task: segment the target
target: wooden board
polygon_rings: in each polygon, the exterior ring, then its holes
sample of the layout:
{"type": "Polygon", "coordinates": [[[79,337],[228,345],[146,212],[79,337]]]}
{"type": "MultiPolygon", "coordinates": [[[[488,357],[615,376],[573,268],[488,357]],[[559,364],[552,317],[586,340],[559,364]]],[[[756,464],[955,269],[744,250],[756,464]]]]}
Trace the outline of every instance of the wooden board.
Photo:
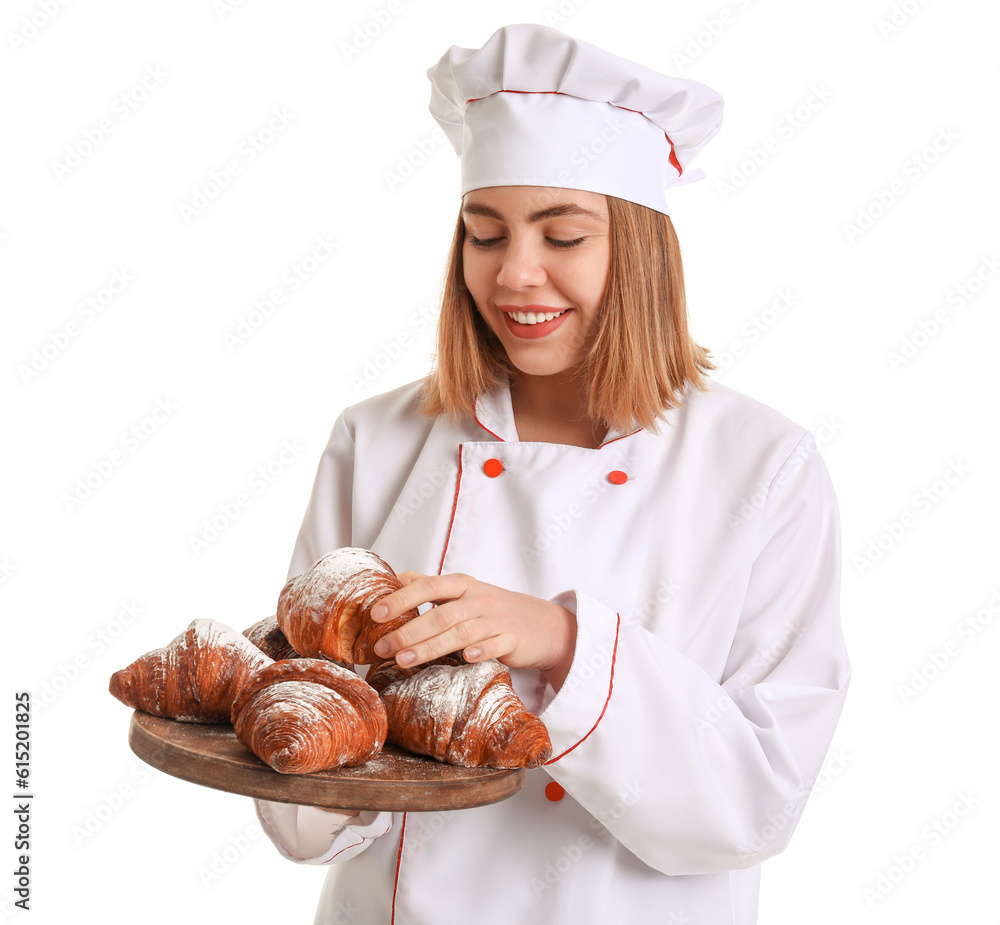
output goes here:
{"type": "Polygon", "coordinates": [[[134,711],[129,732],[129,744],[135,754],[150,765],[180,779],[232,793],[275,801],[347,810],[411,811],[418,812],[464,809],[494,803],[516,794],[525,782],[524,769],[462,768],[419,756],[387,744],[378,756],[361,766],[306,774],[282,774],[270,768],[237,739],[231,726],[187,723],[134,711]]]}

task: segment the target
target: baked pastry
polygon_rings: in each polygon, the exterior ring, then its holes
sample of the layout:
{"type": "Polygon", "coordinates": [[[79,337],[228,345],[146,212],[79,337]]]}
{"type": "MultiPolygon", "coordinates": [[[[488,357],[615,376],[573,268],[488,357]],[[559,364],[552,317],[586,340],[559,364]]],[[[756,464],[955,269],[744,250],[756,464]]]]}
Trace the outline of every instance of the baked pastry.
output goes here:
{"type": "Polygon", "coordinates": [[[385,709],[374,689],[354,673],[332,662],[309,658],[277,661],[255,674],[233,703],[231,717],[237,737],[263,761],[279,772],[303,774],[365,763],[380,751],[385,740],[387,728],[385,709]]]}
{"type": "Polygon", "coordinates": [[[296,652],[308,657],[329,659],[347,664],[371,664],[378,660],[373,648],[378,639],[402,625],[418,613],[415,608],[390,623],[376,623],[370,619],[370,608],[387,595],[400,588],[401,584],[391,567],[375,553],[359,547],[344,547],[328,553],[306,572],[286,583],[279,597],[276,618],[279,626],[296,652]]]}
{"type": "Polygon", "coordinates": [[[534,768],[551,756],[551,741],[543,722],[528,711],[513,689],[509,671],[495,659],[463,665],[430,665],[406,678],[392,682],[381,691],[388,722],[387,740],[408,750],[456,765],[502,768],[534,768]]]}
{"type": "Polygon", "coordinates": [[[144,712],[188,722],[213,723],[229,723],[233,701],[242,687],[255,672],[274,661],[244,636],[225,624],[209,619],[196,619],[166,646],[150,651],[111,676],[109,687],[110,693],[125,704],[144,712]]]}
{"type": "Polygon", "coordinates": [[[465,663],[463,659],[453,656],[443,656],[435,660],[412,667],[405,668],[398,665],[394,658],[380,659],[370,666],[365,679],[368,684],[380,693],[391,684],[406,679],[423,670],[430,665],[440,665],[457,666],[465,663]]]}
{"type": "Polygon", "coordinates": [[[272,659],[279,660],[302,657],[290,644],[278,625],[276,616],[274,615],[257,622],[247,629],[243,631],[243,635],[272,659]]]}

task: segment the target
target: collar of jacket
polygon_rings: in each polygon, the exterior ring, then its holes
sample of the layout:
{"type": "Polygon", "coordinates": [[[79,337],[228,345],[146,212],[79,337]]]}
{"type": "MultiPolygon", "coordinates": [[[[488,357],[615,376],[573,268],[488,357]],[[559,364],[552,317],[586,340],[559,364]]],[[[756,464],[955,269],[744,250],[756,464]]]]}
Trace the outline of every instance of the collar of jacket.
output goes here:
{"type": "MultiPolygon", "coordinates": [[[[509,387],[509,377],[494,391],[482,394],[476,404],[475,419],[480,426],[497,440],[505,442],[518,442],[509,387]]],[[[638,433],[642,428],[634,426],[624,432],[611,428],[604,437],[601,447],[613,441],[638,433]]],[[[675,422],[678,409],[675,408],[663,416],[664,426],[670,426],[675,422]]],[[[685,389],[685,401],[687,396],[685,389]]]]}

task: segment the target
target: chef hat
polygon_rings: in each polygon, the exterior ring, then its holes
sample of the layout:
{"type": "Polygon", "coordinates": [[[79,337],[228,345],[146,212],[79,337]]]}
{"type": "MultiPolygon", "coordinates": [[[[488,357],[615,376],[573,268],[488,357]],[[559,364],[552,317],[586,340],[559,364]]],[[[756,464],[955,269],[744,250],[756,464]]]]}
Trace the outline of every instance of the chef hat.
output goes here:
{"type": "Polygon", "coordinates": [[[520,24],[501,27],[479,50],[452,46],[427,73],[432,85],[430,111],[462,160],[462,194],[482,187],[516,185],[547,186],[587,190],[622,198],[667,214],[666,190],[705,177],[701,170],[691,171],[688,165],[721,128],[723,101],[719,94],[697,81],[667,76],[543,25],[520,24]]]}

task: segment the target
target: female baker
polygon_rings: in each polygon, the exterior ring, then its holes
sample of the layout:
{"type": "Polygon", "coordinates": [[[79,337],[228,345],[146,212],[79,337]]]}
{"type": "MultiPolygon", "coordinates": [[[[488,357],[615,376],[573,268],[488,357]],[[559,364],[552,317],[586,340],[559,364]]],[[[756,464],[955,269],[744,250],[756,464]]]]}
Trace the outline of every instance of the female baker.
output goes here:
{"type": "Polygon", "coordinates": [[[703,377],[713,366],[688,334],[680,257],[664,194],[692,178],[688,163],[720,127],[722,100],[700,83],[667,77],[541,25],[500,28],[481,49],[451,48],[430,72],[433,114],[462,158],[462,199],[443,298],[436,365],[430,376],[344,409],[333,427],[291,563],[290,578],[338,546],[369,547],[397,569],[404,586],[383,600],[387,620],[416,605],[422,614],[384,639],[384,653],[409,666],[461,649],[468,661],[496,658],[510,667],[516,692],[550,731],[554,755],[513,798],[486,807],[442,813],[349,812],[257,801],[262,826],[284,856],[308,864],[331,864],[316,922],[483,923],[645,922],[749,925],[756,920],[760,862],[785,848],[824,759],[844,701],[849,673],[839,619],[840,548],[837,501],[812,435],[773,409],[703,377]]]}

